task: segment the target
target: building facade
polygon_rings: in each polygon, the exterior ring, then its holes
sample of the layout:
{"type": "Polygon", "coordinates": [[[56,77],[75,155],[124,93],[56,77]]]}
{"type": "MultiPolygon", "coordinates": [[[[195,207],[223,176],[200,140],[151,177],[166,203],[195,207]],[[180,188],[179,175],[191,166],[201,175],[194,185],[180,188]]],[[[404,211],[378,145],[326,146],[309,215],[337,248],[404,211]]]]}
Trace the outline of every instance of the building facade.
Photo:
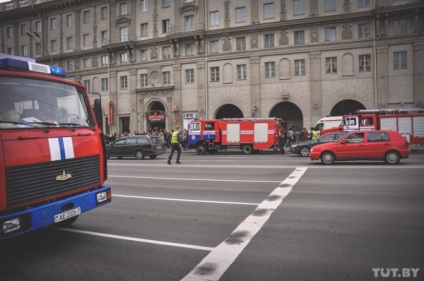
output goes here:
{"type": "Polygon", "coordinates": [[[150,0],[13,0],[0,5],[0,52],[35,58],[38,62],[58,65],[65,68],[70,79],[80,81],[93,93],[92,98],[101,97],[105,118],[104,129],[107,133],[131,131],[145,131],[155,128],[172,129],[178,126],[185,126],[194,118],[257,117],[280,117],[287,121],[288,126],[309,127],[323,116],[348,114],[358,109],[424,107],[424,1],[415,0],[150,0]]]}

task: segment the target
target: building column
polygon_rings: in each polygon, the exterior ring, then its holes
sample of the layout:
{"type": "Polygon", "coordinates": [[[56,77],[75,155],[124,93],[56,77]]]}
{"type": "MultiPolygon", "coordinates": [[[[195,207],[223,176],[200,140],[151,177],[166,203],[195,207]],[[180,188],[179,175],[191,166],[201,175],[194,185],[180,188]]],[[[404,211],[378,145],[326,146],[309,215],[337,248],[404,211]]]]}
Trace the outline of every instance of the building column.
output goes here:
{"type": "Polygon", "coordinates": [[[117,88],[118,84],[117,77],[117,72],[115,71],[110,71],[109,76],[109,80],[110,90],[109,88],[110,94],[110,100],[113,104],[113,117],[109,116],[108,115],[111,124],[110,127],[111,133],[115,132],[119,133],[118,129],[119,125],[119,123],[118,125],[119,120],[117,117],[117,109],[118,105],[117,100],[118,102],[117,95],[117,88]]]}
{"type": "Polygon", "coordinates": [[[250,97],[249,116],[244,116],[247,117],[266,117],[261,115],[261,97],[260,84],[261,86],[260,79],[261,75],[260,66],[260,57],[256,56],[252,57],[250,57],[250,88],[251,90],[250,97]],[[255,106],[255,110],[252,108],[255,106]]]}
{"type": "Polygon", "coordinates": [[[174,129],[179,126],[183,127],[182,126],[182,116],[181,112],[182,110],[182,106],[181,75],[181,65],[178,64],[173,66],[173,72],[174,89],[172,94],[172,98],[168,99],[167,100],[167,109],[168,107],[167,117],[169,117],[168,128],[170,130],[174,129]],[[174,114],[176,114],[177,120],[174,124],[174,114]],[[174,112],[174,111],[178,107],[178,111],[174,112]]]}
{"type": "Polygon", "coordinates": [[[422,63],[418,63],[419,61],[423,62],[424,60],[424,43],[422,42],[415,42],[414,45],[414,52],[413,56],[414,66],[414,84],[413,88],[414,94],[414,104],[418,107],[424,108],[424,66],[422,63]]]}
{"type": "Polygon", "coordinates": [[[140,131],[140,129],[138,125],[138,107],[136,90],[137,86],[137,70],[130,70],[129,75],[129,86],[130,84],[129,93],[130,105],[129,109],[130,117],[130,128],[131,132],[140,131]]]}
{"type": "Polygon", "coordinates": [[[389,65],[389,61],[388,46],[380,46],[376,48],[376,57],[377,55],[376,61],[377,65],[375,66],[377,71],[376,79],[377,87],[377,103],[376,107],[386,107],[389,102],[389,79],[388,75],[389,65]]]}
{"type": "Polygon", "coordinates": [[[310,59],[310,80],[311,78],[310,85],[311,85],[310,92],[310,103],[309,107],[310,111],[310,118],[311,125],[315,120],[319,120],[323,115],[322,111],[324,107],[323,103],[322,92],[322,77],[321,68],[322,70],[321,54],[319,51],[315,51],[309,53],[310,59]]]}
{"type": "Polygon", "coordinates": [[[204,61],[197,63],[197,72],[198,96],[198,104],[197,102],[198,116],[199,118],[203,118],[207,116],[205,116],[206,108],[206,101],[207,97],[206,93],[207,89],[207,81],[205,81],[205,72],[206,70],[204,61]]]}

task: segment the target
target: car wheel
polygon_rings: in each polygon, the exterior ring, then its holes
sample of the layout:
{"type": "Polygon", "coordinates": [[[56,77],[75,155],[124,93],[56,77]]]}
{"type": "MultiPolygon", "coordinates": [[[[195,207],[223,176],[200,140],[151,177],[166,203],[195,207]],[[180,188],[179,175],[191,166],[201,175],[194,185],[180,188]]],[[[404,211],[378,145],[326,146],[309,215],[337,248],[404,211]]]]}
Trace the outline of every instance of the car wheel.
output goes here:
{"type": "Polygon", "coordinates": [[[201,144],[202,145],[198,145],[196,148],[196,151],[198,155],[204,155],[206,153],[206,149],[205,145],[201,144]]]}
{"type": "Polygon", "coordinates": [[[394,151],[390,151],[386,153],[384,157],[384,161],[388,164],[398,164],[400,160],[400,156],[398,152],[394,151]]]}
{"type": "Polygon", "coordinates": [[[335,159],[335,157],[333,153],[328,151],[322,153],[320,158],[322,163],[327,165],[332,164],[334,163],[335,159]]]}
{"type": "Polygon", "coordinates": [[[136,159],[140,160],[143,159],[145,158],[143,157],[145,157],[143,152],[141,150],[137,150],[139,151],[136,151],[135,155],[136,159]]]}
{"type": "Polygon", "coordinates": [[[302,147],[301,147],[300,151],[300,155],[304,157],[308,157],[310,152],[310,148],[306,146],[302,147]]]}
{"type": "Polygon", "coordinates": [[[252,154],[253,152],[252,146],[250,145],[243,145],[242,148],[242,150],[244,154],[252,154]]]}
{"type": "Polygon", "coordinates": [[[149,158],[152,159],[156,159],[157,157],[157,155],[150,155],[149,158]]]}

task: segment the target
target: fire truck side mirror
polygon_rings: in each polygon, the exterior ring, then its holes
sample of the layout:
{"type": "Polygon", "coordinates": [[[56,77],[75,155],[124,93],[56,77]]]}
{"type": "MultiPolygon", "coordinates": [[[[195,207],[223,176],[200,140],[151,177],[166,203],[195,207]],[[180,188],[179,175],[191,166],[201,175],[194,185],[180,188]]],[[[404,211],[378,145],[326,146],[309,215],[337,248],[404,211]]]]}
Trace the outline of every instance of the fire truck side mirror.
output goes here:
{"type": "Polygon", "coordinates": [[[103,130],[103,120],[101,104],[101,100],[99,99],[95,99],[94,102],[94,112],[96,120],[97,123],[100,129],[103,130]]]}

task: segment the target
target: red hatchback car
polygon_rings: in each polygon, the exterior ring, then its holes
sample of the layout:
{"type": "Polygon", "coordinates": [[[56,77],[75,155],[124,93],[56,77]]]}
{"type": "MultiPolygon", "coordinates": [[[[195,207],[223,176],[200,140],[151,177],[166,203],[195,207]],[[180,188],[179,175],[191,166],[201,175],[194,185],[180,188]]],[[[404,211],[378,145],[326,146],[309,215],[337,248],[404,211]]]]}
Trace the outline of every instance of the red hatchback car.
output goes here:
{"type": "Polygon", "coordinates": [[[401,159],[409,157],[410,151],[409,144],[405,138],[402,135],[395,131],[377,130],[372,130],[368,131],[355,131],[351,132],[337,142],[335,143],[328,143],[315,146],[312,148],[309,155],[312,160],[320,160],[324,164],[332,164],[336,161],[355,160],[383,160],[389,164],[398,164],[401,159]]]}

